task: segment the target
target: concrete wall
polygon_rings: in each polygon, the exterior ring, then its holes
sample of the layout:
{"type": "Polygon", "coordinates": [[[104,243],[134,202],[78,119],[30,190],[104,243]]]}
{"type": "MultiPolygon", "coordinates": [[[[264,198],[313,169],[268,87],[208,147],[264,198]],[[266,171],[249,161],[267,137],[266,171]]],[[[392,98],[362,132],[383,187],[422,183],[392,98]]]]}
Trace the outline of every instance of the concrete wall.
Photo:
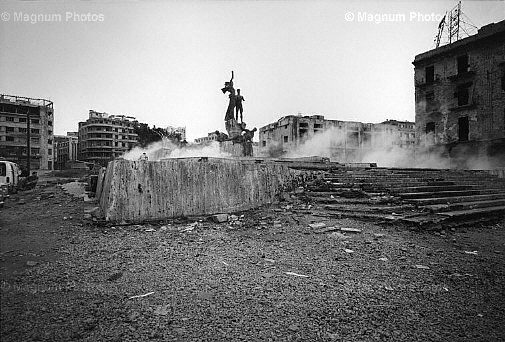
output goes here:
{"type": "Polygon", "coordinates": [[[274,201],[283,188],[292,186],[306,175],[304,172],[293,170],[283,165],[276,165],[272,163],[258,163],[242,160],[210,158],[186,158],[157,161],[138,161],[116,160],[109,163],[107,169],[99,174],[97,189],[97,198],[107,220],[118,222],[138,222],[182,216],[203,215],[244,210],[274,201]]]}

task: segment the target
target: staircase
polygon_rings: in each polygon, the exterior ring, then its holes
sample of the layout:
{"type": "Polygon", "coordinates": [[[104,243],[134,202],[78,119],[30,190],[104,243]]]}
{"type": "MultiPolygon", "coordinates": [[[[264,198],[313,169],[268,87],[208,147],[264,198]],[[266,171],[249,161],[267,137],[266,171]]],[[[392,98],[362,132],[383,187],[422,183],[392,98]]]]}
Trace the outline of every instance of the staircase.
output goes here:
{"type": "Polygon", "coordinates": [[[444,221],[465,222],[505,216],[505,180],[482,170],[399,169],[391,168],[339,168],[324,172],[320,178],[307,184],[307,194],[320,208],[335,215],[351,217],[378,218],[389,220],[396,220],[418,224],[437,223],[444,221]]]}

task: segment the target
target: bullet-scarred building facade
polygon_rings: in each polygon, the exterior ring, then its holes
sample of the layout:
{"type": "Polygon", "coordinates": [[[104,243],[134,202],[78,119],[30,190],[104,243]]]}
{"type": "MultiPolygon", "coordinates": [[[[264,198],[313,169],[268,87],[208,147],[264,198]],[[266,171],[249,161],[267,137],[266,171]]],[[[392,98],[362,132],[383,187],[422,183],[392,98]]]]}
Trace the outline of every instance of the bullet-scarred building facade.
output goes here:
{"type": "Polygon", "coordinates": [[[422,151],[436,151],[449,160],[451,167],[493,168],[505,166],[505,20],[501,22],[484,26],[475,35],[429,51],[416,56],[413,63],[415,68],[416,128],[417,143],[422,151]]]}
{"type": "Polygon", "coordinates": [[[52,170],[54,166],[54,150],[53,146],[54,140],[53,132],[54,120],[54,113],[53,102],[48,100],[17,96],[5,95],[0,95],[0,157],[7,160],[17,163],[23,171],[27,170],[29,151],[30,167],[31,170],[52,170]]]}
{"type": "Polygon", "coordinates": [[[310,141],[314,152],[320,155],[329,157],[336,161],[347,162],[360,162],[366,154],[373,150],[395,148],[411,149],[413,154],[415,138],[414,122],[390,120],[378,124],[326,119],[321,115],[304,116],[300,114],[282,117],[278,121],[265,126],[259,129],[259,155],[278,157],[292,154],[297,151],[303,154],[311,154],[311,150],[307,148],[307,142],[310,141]],[[324,137],[318,138],[318,134],[324,133],[324,137]]]}

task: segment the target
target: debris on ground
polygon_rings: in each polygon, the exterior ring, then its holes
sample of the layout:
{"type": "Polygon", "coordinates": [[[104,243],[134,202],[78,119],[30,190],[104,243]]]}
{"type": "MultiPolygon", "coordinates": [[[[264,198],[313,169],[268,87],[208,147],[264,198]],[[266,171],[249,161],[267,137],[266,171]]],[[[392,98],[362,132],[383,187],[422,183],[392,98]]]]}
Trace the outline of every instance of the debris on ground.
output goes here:
{"type": "Polygon", "coordinates": [[[228,214],[214,214],[216,215],[212,215],[212,220],[217,223],[223,223],[228,221],[228,214]]]}
{"type": "Polygon", "coordinates": [[[341,230],[341,231],[345,233],[361,233],[362,231],[361,229],[353,228],[349,228],[343,227],[339,229],[341,230]]]}
{"type": "Polygon", "coordinates": [[[430,268],[430,267],[423,265],[416,265],[414,266],[418,269],[422,269],[429,270],[430,268]]]}
{"type": "Polygon", "coordinates": [[[141,298],[149,296],[155,293],[156,292],[150,292],[145,294],[132,296],[127,299],[130,299],[141,298]]]}
{"type": "Polygon", "coordinates": [[[306,275],[300,274],[293,272],[285,272],[286,275],[290,275],[300,277],[308,278],[310,276],[306,275]]]}
{"type": "Polygon", "coordinates": [[[318,222],[320,223],[315,223],[309,224],[309,227],[313,229],[316,229],[326,227],[326,224],[323,222],[318,222]]]}

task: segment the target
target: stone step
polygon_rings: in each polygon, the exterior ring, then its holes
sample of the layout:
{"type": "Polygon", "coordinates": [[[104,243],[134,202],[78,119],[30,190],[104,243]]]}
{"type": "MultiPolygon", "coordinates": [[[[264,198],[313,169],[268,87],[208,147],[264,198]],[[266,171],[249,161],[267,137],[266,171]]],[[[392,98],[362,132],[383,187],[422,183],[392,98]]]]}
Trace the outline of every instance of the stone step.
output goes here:
{"type": "Polygon", "coordinates": [[[455,182],[449,181],[410,181],[412,180],[405,181],[400,181],[378,182],[335,182],[324,183],[324,185],[318,185],[317,182],[307,183],[310,186],[326,186],[335,188],[354,187],[364,186],[373,187],[386,187],[390,188],[393,187],[397,187],[420,186],[434,186],[455,185],[455,182]]]}
{"type": "Polygon", "coordinates": [[[413,207],[402,205],[389,206],[387,205],[371,205],[365,206],[347,205],[325,205],[323,209],[330,210],[346,211],[359,212],[377,212],[389,214],[394,213],[412,212],[413,207]]]}
{"type": "Polygon", "coordinates": [[[480,215],[482,216],[488,214],[492,214],[497,215],[495,214],[503,215],[505,218],[505,205],[499,205],[497,206],[479,208],[468,210],[459,210],[444,212],[437,213],[437,215],[446,216],[453,218],[456,217],[460,217],[476,215],[480,215]]]}
{"type": "Polygon", "coordinates": [[[465,210],[469,210],[479,208],[493,207],[500,206],[505,206],[505,197],[504,199],[483,201],[463,202],[447,204],[436,204],[426,205],[418,208],[420,208],[434,212],[458,211],[465,210]]]}
{"type": "Polygon", "coordinates": [[[472,195],[493,194],[499,194],[503,193],[503,189],[476,189],[472,190],[464,190],[446,191],[424,192],[399,193],[398,196],[405,199],[410,199],[431,198],[449,197],[458,196],[472,195]]]}
{"type": "Polygon", "coordinates": [[[405,187],[401,187],[397,189],[394,189],[394,192],[400,194],[404,193],[425,192],[432,192],[451,191],[472,190],[477,189],[481,189],[484,187],[481,185],[445,185],[443,186],[423,186],[405,187]]]}
{"type": "Polygon", "coordinates": [[[402,181],[406,182],[411,181],[450,181],[459,182],[461,181],[466,182],[470,181],[477,182],[483,182],[496,181],[505,184],[505,179],[501,179],[495,176],[483,177],[468,177],[464,176],[460,177],[449,176],[433,177],[428,177],[424,176],[420,177],[411,177],[383,176],[378,177],[372,176],[362,176],[358,177],[346,176],[337,177],[331,176],[333,177],[324,177],[323,179],[328,181],[339,182],[380,182],[378,181],[387,182],[402,181]]]}
{"type": "Polygon", "coordinates": [[[398,198],[390,196],[383,196],[383,198],[379,197],[373,198],[368,197],[362,198],[348,198],[338,197],[322,196],[318,196],[314,194],[310,196],[312,200],[318,203],[329,204],[362,204],[367,205],[381,203],[391,203],[398,202],[398,198]]]}
{"type": "Polygon", "coordinates": [[[494,200],[505,199],[505,193],[500,194],[498,193],[496,194],[473,195],[469,196],[459,196],[449,197],[429,198],[409,199],[405,202],[416,204],[422,206],[422,205],[437,204],[444,204],[465,202],[480,201],[494,200]]]}

